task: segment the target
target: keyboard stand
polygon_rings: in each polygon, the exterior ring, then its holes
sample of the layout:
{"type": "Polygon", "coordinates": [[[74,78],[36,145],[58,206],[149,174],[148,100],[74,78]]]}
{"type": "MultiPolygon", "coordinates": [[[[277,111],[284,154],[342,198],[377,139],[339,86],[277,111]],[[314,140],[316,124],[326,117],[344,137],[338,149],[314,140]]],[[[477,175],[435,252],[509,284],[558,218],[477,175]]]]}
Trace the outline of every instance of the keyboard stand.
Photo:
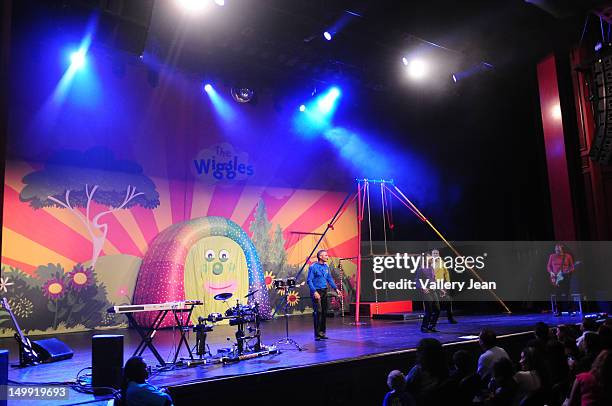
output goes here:
{"type": "Polygon", "coordinates": [[[169,311],[172,312],[177,327],[181,336],[174,356],[173,363],[175,363],[179,355],[182,345],[186,346],[191,360],[195,359],[189,346],[186,334],[189,330],[189,321],[195,305],[190,305],[186,308],[180,309],[175,309],[159,310],[150,328],[146,328],[139,325],[131,312],[125,313],[130,323],[136,330],[141,337],[141,341],[132,356],[141,356],[147,347],[148,347],[158,361],[160,366],[164,367],[168,364],[155,347],[153,343],[153,339],[156,333],[169,311]],[[187,318],[183,317],[183,313],[187,313],[187,318]]]}

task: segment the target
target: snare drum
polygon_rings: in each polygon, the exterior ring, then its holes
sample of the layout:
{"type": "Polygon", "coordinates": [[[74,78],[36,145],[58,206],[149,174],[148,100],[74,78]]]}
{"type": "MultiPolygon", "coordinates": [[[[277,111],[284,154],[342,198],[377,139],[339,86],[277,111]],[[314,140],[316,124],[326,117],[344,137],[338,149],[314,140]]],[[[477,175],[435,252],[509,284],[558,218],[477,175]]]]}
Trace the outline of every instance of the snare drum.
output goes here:
{"type": "Polygon", "coordinates": [[[223,314],[219,313],[212,313],[208,315],[207,320],[210,322],[217,322],[223,320],[223,314]]]}

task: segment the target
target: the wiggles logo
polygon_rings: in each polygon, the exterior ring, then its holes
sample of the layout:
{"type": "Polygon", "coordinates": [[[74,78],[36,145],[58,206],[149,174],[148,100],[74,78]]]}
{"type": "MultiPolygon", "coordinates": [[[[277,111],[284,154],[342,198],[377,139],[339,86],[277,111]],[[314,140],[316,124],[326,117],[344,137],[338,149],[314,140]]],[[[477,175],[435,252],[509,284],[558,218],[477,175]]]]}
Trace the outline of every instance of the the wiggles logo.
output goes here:
{"type": "Polygon", "coordinates": [[[255,171],[253,165],[248,162],[248,154],[241,152],[235,152],[233,146],[224,142],[223,144],[216,144],[206,149],[201,151],[193,161],[194,166],[192,167],[194,175],[197,177],[215,182],[225,180],[244,180],[254,175],[255,171]]]}

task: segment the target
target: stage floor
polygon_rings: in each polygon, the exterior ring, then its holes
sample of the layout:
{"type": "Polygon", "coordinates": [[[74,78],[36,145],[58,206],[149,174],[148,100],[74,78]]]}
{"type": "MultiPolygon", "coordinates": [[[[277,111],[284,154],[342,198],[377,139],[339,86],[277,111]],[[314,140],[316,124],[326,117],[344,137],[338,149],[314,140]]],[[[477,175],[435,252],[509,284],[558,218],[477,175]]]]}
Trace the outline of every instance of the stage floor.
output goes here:
{"type": "MultiPolygon", "coordinates": [[[[434,337],[445,343],[465,342],[470,339],[460,337],[475,335],[484,327],[492,328],[500,335],[529,332],[537,321],[544,321],[553,326],[561,323],[580,322],[579,317],[554,317],[549,314],[510,315],[490,315],[458,316],[458,324],[450,325],[443,318],[438,325],[439,333],[423,334],[419,331],[420,320],[396,321],[362,319],[365,325],[355,326],[351,324],[354,320],[350,317],[329,318],[327,330],[328,340],[314,341],[312,330],[312,316],[308,315],[289,317],[289,336],[305,349],[300,352],[290,346],[280,345],[281,353],[243,361],[228,365],[219,364],[164,371],[152,377],[149,382],[159,386],[170,386],[185,383],[274,370],[307,366],[313,364],[343,360],[396,351],[414,349],[421,337],[434,337]]],[[[24,368],[9,368],[9,379],[21,382],[55,382],[74,381],[78,372],[82,369],[91,366],[91,336],[98,334],[124,334],[124,360],[128,359],[140,341],[136,330],[122,329],[65,334],[58,337],[72,348],[75,354],[70,360],[24,368]]],[[[162,330],[155,337],[155,344],[161,355],[168,360],[172,358],[180,336],[171,330],[162,330]]],[[[218,348],[230,347],[227,337],[233,337],[236,328],[219,324],[208,336],[207,342],[214,355],[218,348]]],[[[270,345],[285,336],[285,323],[282,317],[262,324],[262,343],[270,345]]],[[[57,402],[53,404],[69,404],[97,402],[93,395],[83,394],[70,390],[70,400],[57,402]]],[[[0,342],[0,348],[9,349],[11,363],[18,362],[17,347],[15,339],[3,338],[0,342]]],[[[143,355],[150,365],[156,365],[155,358],[148,349],[143,355]]],[[[19,401],[19,405],[33,404],[40,405],[40,401],[34,402],[19,401]]],[[[189,339],[191,345],[195,343],[195,334],[191,333],[189,339]]],[[[184,349],[180,356],[187,357],[187,353],[184,349]]],[[[98,398],[101,405],[107,403],[98,398]]]]}

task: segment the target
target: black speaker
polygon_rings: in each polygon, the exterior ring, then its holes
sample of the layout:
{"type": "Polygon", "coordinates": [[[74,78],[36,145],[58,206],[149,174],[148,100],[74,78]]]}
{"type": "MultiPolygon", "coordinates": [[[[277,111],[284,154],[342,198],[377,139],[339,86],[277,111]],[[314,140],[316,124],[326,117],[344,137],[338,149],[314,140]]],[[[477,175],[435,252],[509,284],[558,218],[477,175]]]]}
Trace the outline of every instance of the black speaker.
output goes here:
{"type": "Polygon", "coordinates": [[[62,341],[56,338],[49,338],[40,340],[32,341],[32,348],[39,354],[41,362],[54,362],[72,358],[74,354],[72,349],[62,341]]]}
{"type": "Polygon", "coordinates": [[[124,335],[94,335],[92,338],[92,387],[107,387],[120,389],[122,380],[123,352],[124,335]]]}
{"type": "Polygon", "coordinates": [[[589,153],[590,159],[603,165],[609,165],[612,161],[612,49],[606,49],[606,55],[600,56],[594,63],[592,67],[592,78],[591,95],[594,101],[593,108],[595,114],[596,128],[596,132],[589,153]]]}
{"type": "Polygon", "coordinates": [[[7,350],[0,350],[0,406],[7,406],[7,399],[8,391],[7,393],[8,377],[9,353],[7,350]]]}

